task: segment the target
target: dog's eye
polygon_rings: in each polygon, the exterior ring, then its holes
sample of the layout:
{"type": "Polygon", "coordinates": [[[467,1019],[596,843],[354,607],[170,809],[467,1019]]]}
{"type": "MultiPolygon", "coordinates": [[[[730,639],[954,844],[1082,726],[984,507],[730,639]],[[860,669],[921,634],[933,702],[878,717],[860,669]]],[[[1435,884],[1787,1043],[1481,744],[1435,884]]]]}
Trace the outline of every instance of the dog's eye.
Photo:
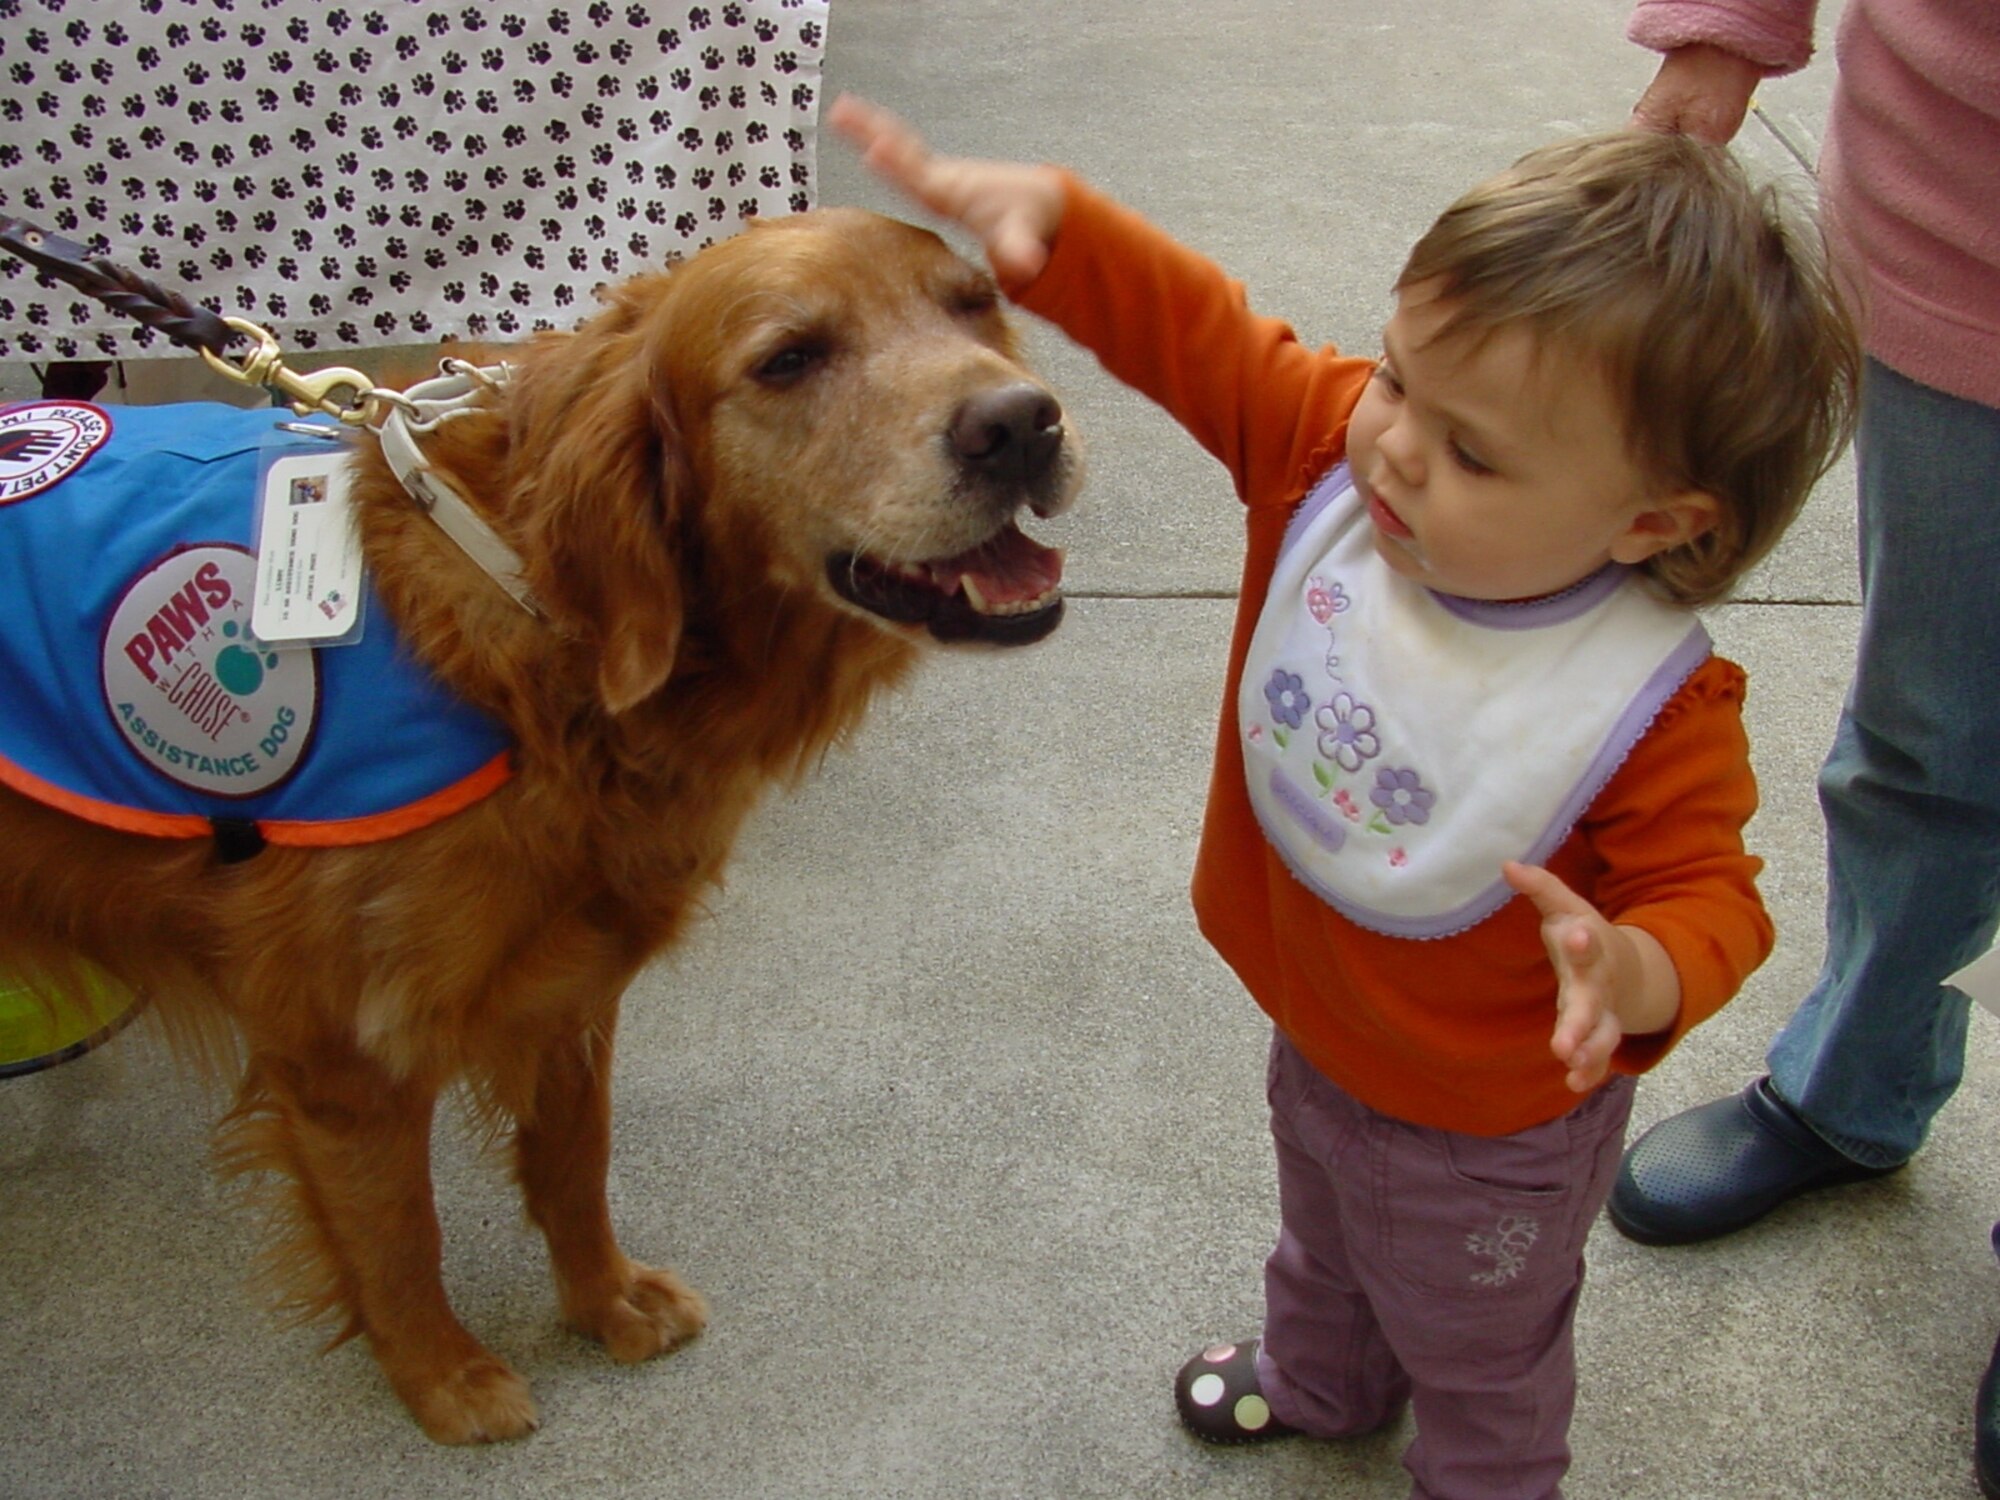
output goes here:
{"type": "Polygon", "coordinates": [[[979,317],[992,313],[999,306],[999,295],[996,287],[988,281],[964,286],[956,290],[949,299],[949,306],[954,313],[961,316],[979,317]]]}
{"type": "Polygon", "coordinates": [[[818,343],[807,342],[785,346],[759,364],[752,373],[757,380],[767,385],[784,386],[796,383],[824,363],[828,355],[827,347],[818,343]]]}

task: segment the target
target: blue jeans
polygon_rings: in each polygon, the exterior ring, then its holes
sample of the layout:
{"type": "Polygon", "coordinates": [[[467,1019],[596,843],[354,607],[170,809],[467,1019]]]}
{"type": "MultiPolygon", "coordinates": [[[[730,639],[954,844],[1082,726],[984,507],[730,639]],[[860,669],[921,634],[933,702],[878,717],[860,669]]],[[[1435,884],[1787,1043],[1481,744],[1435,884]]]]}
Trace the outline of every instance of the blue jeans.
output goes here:
{"type": "Polygon", "coordinates": [[[1942,981],[1989,946],[2000,918],[2000,411],[1930,389],[1870,360],[1864,383],[1858,455],[1863,616],[1857,668],[1819,785],[1828,843],[1827,957],[1817,984],[1772,1044],[1767,1057],[1775,1089],[1831,1144],[1864,1165],[1889,1166],[1911,1157],[1961,1078],[1970,1002],[1942,981]]]}

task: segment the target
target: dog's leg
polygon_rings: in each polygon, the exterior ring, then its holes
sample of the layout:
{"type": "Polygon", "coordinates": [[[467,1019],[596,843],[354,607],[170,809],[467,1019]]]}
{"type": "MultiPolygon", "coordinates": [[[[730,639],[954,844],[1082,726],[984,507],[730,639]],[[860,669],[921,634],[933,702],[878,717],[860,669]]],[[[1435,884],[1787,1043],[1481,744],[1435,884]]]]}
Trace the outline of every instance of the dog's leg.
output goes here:
{"type": "Polygon", "coordinates": [[[525,1381],[463,1328],[447,1302],[441,1278],[441,1236],[432,1198],[430,1136],[436,1091],[397,1079],[339,1042],[321,1040],[307,1065],[265,1054],[254,1059],[242,1100],[225,1127],[225,1164],[238,1168],[276,1167],[292,1179],[292,1235],[279,1249],[274,1267],[296,1306],[305,1312],[346,1311],[349,1335],[363,1332],[392,1387],[428,1435],[442,1443],[466,1443],[514,1438],[533,1430],[538,1421],[525,1381]]]}
{"type": "Polygon", "coordinates": [[[616,1360],[631,1363],[660,1354],[697,1335],[707,1322],[704,1301],[669,1271],[645,1266],[625,1258],[616,1243],[605,1192],[611,1145],[610,1078],[615,1006],[599,1026],[548,1046],[541,1056],[532,1110],[523,1117],[516,1135],[517,1171],[529,1215],[546,1237],[566,1323],[602,1343],[616,1360]]]}

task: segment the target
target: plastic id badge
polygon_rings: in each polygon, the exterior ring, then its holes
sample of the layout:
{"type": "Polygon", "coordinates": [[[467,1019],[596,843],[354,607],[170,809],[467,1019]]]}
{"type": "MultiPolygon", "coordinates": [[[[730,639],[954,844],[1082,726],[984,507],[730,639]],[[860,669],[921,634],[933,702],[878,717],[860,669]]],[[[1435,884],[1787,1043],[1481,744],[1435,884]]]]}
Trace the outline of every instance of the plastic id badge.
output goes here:
{"type": "Polygon", "coordinates": [[[250,628],[254,637],[273,648],[348,644],[360,640],[364,625],[364,564],[349,492],[349,454],[331,444],[323,451],[288,449],[264,465],[258,501],[256,581],[250,628]]]}

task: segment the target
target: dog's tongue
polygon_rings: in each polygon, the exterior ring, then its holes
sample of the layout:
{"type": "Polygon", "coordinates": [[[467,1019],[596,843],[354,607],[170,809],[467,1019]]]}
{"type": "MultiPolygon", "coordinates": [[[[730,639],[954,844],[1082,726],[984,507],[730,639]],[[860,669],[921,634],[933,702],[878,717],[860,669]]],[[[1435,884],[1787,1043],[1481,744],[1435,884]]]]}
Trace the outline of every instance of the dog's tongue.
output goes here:
{"type": "Polygon", "coordinates": [[[1040,545],[1011,524],[981,546],[952,558],[925,565],[933,584],[947,596],[962,591],[973,608],[980,613],[1011,613],[1043,604],[1060,589],[1063,558],[1060,551],[1040,545]]]}

